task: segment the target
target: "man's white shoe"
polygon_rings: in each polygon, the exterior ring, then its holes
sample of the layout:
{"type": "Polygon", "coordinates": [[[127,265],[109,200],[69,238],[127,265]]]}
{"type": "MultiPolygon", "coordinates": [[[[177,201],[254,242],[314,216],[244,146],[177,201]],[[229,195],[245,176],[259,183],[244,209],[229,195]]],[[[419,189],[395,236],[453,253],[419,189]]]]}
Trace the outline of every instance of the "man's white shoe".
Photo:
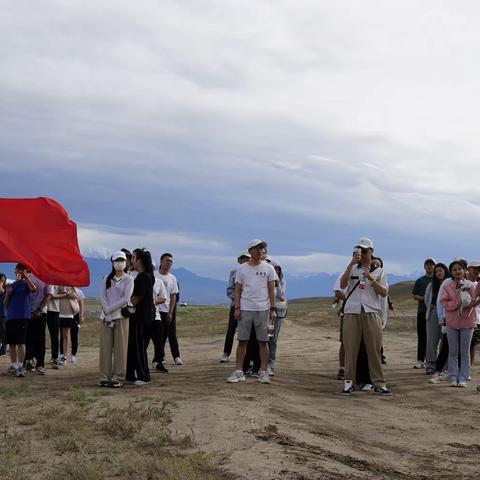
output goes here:
{"type": "Polygon", "coordinates": [[[159,363],[155,361],[153,362],[152,363],[152,368],[156,369],[159,364],[159,363]]]}
{"type": "Polygon", "coordinates": [[[148,383],[146,382],[141,380],[137,380],[133,382],[134,385],[139,386],[145,385],[148,383]]]}
{"type": "Polygon", "coordinates": [[[437,371],[436,373],[434,373],[428,381],[428,382],[432,384],[436,384],[439,383],[440,379],[440,375],[437,371]]]}
{"type": "Polygon", "coordinates": [[[175,365],[183,365],[183,362],[181,358],[180,357],[176,357],[174,361],[175,363],[175,365]]]}
{"type": "Polygon", "coordinates": [[[268,376],[274,376],[274,372],[270,366],[268,366],[266,372],[268,376]]]}
{"type": "Polygon", "coordinates": [[[425,368],[425,364],[422,362],[418,361],[414,366],[413,368],[416,369],[421,369],[425,368]]]}
{"type": "Polygon", "coordinates": [[[467,386],[467,382],[463,380],[458,382],[458,387],[460,387],[465,388],[467,386]]]}
{"type": "Polygon", "coordinates": [[[70,359],[70,362],[75,365],[77,364],[77,361],[76,356],[72,355],[70,359]]]}
{"type": "Polygon", "coordinates": [[[266,384],[270,384],[271,383],[270,378],[267,372],[268,371],[260,371],[259,374],[258,380],[256,380],[260,383],[266,384]]]}
{"type": "Polygon", "coordinates": [[[242,370],[235,370],[227,379],[227,383],[236,383],[240,382],[245,381],[245,376],[242,370]]]}
{"type": "Polygon", "coordinates": [[[220,361],[220,363],[225,363],[229,362],[229,355],[228,355],[224,353],[220,361]]]}

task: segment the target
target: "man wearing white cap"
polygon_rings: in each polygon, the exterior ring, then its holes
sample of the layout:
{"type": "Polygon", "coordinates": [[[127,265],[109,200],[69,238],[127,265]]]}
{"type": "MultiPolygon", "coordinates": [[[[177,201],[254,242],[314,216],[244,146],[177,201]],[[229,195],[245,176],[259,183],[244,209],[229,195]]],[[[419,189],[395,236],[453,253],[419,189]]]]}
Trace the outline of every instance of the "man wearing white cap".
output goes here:
{"type": "MultiPolygon", "coordinates": [[[[229,357],[232,350],[234,337],[237,327],[237,321],[234,314],[235,306],[234,307],[235,293],[235,286],[236,268],[230,272],[229,279],[226,291],[228,297],[231,301],[231,306],[230,308],[228,325],[225,340],[223,354],[222,358],[219,362],[224,363],[229,362],[229,357]]],[[[248,251],[244,251],[237,256],[237,261],[240,265],[250,260],[250,255],[248,251]]]]}
{"type": "Polygon", "coordinates": [[[251,257],[249,261],[239,266],[235,279],[235,287],[234,314],[238,322],[238,345],[236,355],[236,370],[228,377],[227,382],[234,383],[246,380],[242,368],[248,342],[253,324],[259,345],[261,361],[258,382],[263,383],[270,383],[267,368],[269,354],[268,349],[268,324],[275,319],[275,284],[276,274],[274,268],[269,264],[262,261],[262,255],[267,245],[264,241],[256,239],[249,242],[248,251],[251,257]]]}
{"type": "Polygon", "coordinates": [[[391,391],[386,387],[381,364],[382,331],[379,316],[382,311],[381,297],[387,297],[387,287],[386,278],[382,268],[376,268],[372,267],[373,242],[367,238],[362,238],[355,245],[355,251],[351,260],[341,278],[340,285],[341,290],[346,289],[344,308],[343,340],[345,352],[345,382],[342,394],[349,395],[354,391],[353,383],[356,377],[356,363],[362,336],[364,341],[368,357],[369,371],[374,387],[374,392],[381,395],[391,395],[391,391]]]}

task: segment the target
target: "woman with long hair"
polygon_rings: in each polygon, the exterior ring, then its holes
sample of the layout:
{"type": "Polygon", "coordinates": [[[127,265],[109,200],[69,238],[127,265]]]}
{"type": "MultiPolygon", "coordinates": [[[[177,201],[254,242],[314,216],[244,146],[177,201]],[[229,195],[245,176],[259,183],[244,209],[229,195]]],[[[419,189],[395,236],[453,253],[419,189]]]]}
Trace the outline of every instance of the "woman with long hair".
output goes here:
{"type": "Polygon", "coordinates": [[[150,375],[146,350],[145,345],[145,330],[150,328],[155,315],[154,311],[153,296],[154,277],[152,260],[150,252],[144,249],[137,248],[133,251],[131,260],[132,266],[138,274],[135,279],[133,292],[131,298],[131,304],[135,307],[135,312],[130,317],[129,326],[126,380],[136,385],[143,385],[150,382],[150,375]]]}
{"type": "Polygon", "coordinates": [[[73,325],[75,315],[79,312],[80,308],[77,293],[75,287],[64,286],[60,288],[59,299],[60,297],[59,306],[59,324],[61,332],[61,338],[62,342],[60,348],[60,364],[66,364],[67,360],[67,352],[69,351],[70,343],[70,332],[73,325]]]}
{"type": "Polygon", "coordinates": [[[427,336],[426,359],[426,375],[434,375],[436,372],[436,365],[439,342],[442,336],[442,329],[437,310],[437,303],[440,287],[445,279],[449,277],[449,271],[446,265],[442,263],[437,263],[435,267],[434,274],[432,280],[427,287],[425,292],[424,301],[426,308],[426,328],[427,336]]]}
{"type": "Polygon", "coordinates": [[[470,344],[474,328],[476,324],[475,297],[475,287],[473,283],[466,279],[466,268],[463,262],[459,261],[453,261],[449,266],[449,271],[453,281],[444,287],[440,295],[440,302],[444,305],[445,311],[446,327],[449,346],[448,367],[448,374],[451,386],[466,387],[468,379],[470,375],[470,344]],[[460,370],[458,364],[458,355],[460,352],[460,370]]]}
{"type": "Polygon", "coordinates": [[[100,298],[102,307],[100,333],[100,349],[99,366],[100,378],[99,387],[123,387],[121,380],[125,377],[126,369],[129,332],[129,318],[122,315],[122,308],[127,306],[130,301],[134,287],[134,279],[127,274],[127,258],[124,252],[118,251],[111,255],[112,269],[110,274],[103,279],[101,287],[101,294],[100,298]]]}

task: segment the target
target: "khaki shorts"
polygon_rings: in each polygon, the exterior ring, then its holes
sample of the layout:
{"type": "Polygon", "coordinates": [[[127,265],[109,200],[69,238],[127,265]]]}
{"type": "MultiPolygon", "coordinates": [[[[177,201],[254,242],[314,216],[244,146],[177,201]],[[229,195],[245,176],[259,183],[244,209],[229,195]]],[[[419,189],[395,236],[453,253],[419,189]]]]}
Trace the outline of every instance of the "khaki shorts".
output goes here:
{"type": "Polygon", "coordinates": [[[339,341],[343,343],[343,325],[344,315],[341,315],[340,318],[340,330],[339,341]]]}
{"type": "Polygon", "coordinates": [[[269,340],[268,333],[269,310],[263,311],[246,311],[242,310],[238,322],[238,341],[249,341],[252,325],[254,326],[257,340],[262,342],[266,342],[269,340]]]}

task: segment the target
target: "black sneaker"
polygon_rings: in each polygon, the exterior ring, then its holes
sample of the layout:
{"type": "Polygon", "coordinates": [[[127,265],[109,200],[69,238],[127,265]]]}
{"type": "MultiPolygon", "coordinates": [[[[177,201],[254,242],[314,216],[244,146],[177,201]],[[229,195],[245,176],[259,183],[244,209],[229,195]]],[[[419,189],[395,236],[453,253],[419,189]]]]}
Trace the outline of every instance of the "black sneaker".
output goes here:
{"type": "Polygon", "coordinates": [[[379,395],[386,396],[391,396],[393,392],[386,387],[374,387],[374,393],[379,395]]]}
{"type": "Polygon", "coordinates": [[[156,367],[156,371],[157,370],[160,372],[164,373],[168,373],[168,368],[167,370],[163,363],[159,363],[156,367]]]}
{"type": "Polygon", "coordinates": [[[115,379],[111,381],[109,385],[112,388],[121,388],[123,387],[123,383],[116,379],[115,379]]]}
{"type": "Polygon", "coordinates": [[[355,390],[353,383],[345,383],[344,387],[341,393],[343,395],[351,395],[355,390]]]}
{"type": "Polygon", "coordinates": [[[32,361],[29,360],[25,362],[25,366],[24,367],[25,371],[29,372],[33,372],[35,369],[34,365],[33,365],[32,361]]]}
{"type": "Polygon", "coordinates": [[[345,369],[344,368],[340,368],[337,374],[336,379],[339,380],[344,380],[345,369]]]}

